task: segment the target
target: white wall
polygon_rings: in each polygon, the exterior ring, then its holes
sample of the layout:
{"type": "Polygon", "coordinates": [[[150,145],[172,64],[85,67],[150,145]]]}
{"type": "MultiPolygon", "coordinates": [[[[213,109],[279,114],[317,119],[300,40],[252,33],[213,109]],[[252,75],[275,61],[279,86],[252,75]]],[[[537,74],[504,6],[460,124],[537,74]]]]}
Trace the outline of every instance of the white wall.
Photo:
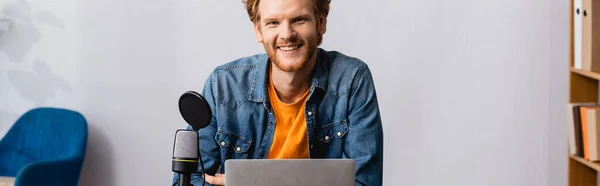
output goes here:
{"type": "MultiPolygon", "coordinates": [[[[373,72],[380,101],[385,134],[384,185],[523,185],[566,185],[566,139],[564,110],[567,99],[568,30],[569,2],[558,0],[467,0],[447,1],[387,0],[373,1],[346,0],[332,2],[328,28],[322,47],[359,57],[369,64],[373,72]]],[[[251,25],[240,1],[163,0],[105,0],[101,1],[61,0],[1,0],[0,8],[0,132],[5,133],[20,114],[35,106],[60,106],[78,110],[86,116],[90,124],[89,145],[80,185],[168,185],[171,181],[170,160],[174,131],[185,126],[178,112],[176,100],[186,90],[199,90],[208,74],[215,66],[240,57],[263,51],[261,45],[255,42],[251,25]]]]}

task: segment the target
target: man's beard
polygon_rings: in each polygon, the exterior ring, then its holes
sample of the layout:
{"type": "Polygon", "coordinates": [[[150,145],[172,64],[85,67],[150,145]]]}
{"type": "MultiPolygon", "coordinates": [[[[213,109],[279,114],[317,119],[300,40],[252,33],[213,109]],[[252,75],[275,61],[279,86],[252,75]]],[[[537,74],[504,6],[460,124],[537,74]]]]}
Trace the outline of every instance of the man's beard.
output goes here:
{"type": "MultiPolygon", "coordinates": [[[[276,54],[278,49],[275,46],[275,51],[270,50],[266,50],[270,61],[278,68],[285,72],[296,72],[300,70],[313,58],[316,53],[318,43],[317,39],[312,39],[308,41],[309,42],[303,44],[299,50],[303,50],[300,52],[303,52],[301,57],[293,65],[284,66],[284,65],[276,54]]],[[[266,48],[268,46],[265,46],[265,50],[266,48]]],[[[320,37],[322,36],[317,36],[320,37]]],[[[294,43],[296,42],[291,42],[294,43]]]]}

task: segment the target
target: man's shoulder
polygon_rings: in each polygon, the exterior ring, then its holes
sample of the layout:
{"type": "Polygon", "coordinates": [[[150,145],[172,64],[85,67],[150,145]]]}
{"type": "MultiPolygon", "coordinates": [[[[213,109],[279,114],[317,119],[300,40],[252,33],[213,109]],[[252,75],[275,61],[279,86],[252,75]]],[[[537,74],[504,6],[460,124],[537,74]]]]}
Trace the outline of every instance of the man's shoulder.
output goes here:
{"type": "Polygon", "coordinates": [[[222,64],[218,66],[213,70],[212,75],[213,81],[228,82],[232,84],[246,84],[251,83],[255,80],[257,73],[261,69],[265,68],[265,64],[267,59],[266,54],[256,54],[247,56],[235,59],[235,60],[222,64]]]}
{"type": "Polygon", "coordinates": [[[368,68],[367,63],[355,56],[348,55],[339,51],[333,50],[328,51],[326,50],[321,49],[321,52],[324,53],[327,58],[327,65],[329,70],[333,72],[346,73],[350,71],[357,71],[361,69],[368,68]]]}
{"type": "Polygon", "coordinates": [[[256,54],[239,58],[221,65],[215,68],[211,75],[212,88],[214,96],[222,103],[231,107],[234,108],[245,99],[248,99],[253,89],[255,89],[259,83],[260,79],[264,79],[264,73],[259,73],[265,69],[266,69],[266,54],[256,54]]]}
{"type": "Polygon", "coordinates": [[[225,70],[225,71],[234,69],[255,68],[265,61],[266,54],[262,53],[258,54],[256,54],[243,57],[235,59],[226,63],[220,65],[215,68],[215,71],[221,71],[225,70]]]}
{"type": "Polygon", "coordinates": [[[334,81],[332,83],[336,83],[336,78],[340,81],[344,81],[353,80],[355,76],[363,74],[365,72],[370,71],[367,63],[357,57],[345,54],[341,52],[333,50],[329,51],[323,50],[321,49],[322,54],[325,54],[326,58],[326,66],[329,79],[334,81]]]}

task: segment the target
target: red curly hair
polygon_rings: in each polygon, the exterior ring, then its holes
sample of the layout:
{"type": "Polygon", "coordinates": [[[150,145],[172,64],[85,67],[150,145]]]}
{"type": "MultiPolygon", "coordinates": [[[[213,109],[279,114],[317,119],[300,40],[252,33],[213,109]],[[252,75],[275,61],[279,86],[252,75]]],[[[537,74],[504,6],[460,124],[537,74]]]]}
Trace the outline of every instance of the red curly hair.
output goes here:
{"type": "MultiPolygon", "coordinates": [[[[256,23],[259,19],[260,21],[260,15],[258,12],[258,5],[260,1],[261,0],[241,0],[244,4],[250,19],[253,23],[256,23]]],[[[322,16],[327,17],[328,13],[329,13],[330,5],[331,0],[313,0],[314,10],[316,16],[322,16]]]]}

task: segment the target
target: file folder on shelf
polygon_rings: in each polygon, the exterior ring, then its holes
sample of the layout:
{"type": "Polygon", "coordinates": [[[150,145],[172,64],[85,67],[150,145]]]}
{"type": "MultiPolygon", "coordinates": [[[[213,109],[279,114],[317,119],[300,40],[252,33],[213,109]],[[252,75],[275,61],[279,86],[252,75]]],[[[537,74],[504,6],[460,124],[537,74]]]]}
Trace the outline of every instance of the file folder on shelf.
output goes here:
{"type": "Polygon", "coordinates": [[[574,51],[574,68],[578,69],[582,69],[582,61],[581,57],[582,53],[582,48],[581,50],[582,45],[581,40],[582,42],[582,0],[574,0],[573,13],[574,39],[573,43],[574,51]]]}
{"type": "MultiPolygon", "coordinates": [[[[582,0],[582,8],[580,12],[581,20],[581,51],[582,69],[595,72],[600,72],[600,39],[599,41],[600,33],[600,24],[598,23],[600,20],[599,14],[595,14],[595,10],[599,10],[600,5],[600,1],[588,0],[582,0]]],[[[576,43],[574,43],[574,47],[576,50],[576,43]]],[[[577,42],[577,38],[576,37],[574,42],[577,42]]],[[[576,36],[577,32],[575,31],[574,35],[576,36]]]]}

